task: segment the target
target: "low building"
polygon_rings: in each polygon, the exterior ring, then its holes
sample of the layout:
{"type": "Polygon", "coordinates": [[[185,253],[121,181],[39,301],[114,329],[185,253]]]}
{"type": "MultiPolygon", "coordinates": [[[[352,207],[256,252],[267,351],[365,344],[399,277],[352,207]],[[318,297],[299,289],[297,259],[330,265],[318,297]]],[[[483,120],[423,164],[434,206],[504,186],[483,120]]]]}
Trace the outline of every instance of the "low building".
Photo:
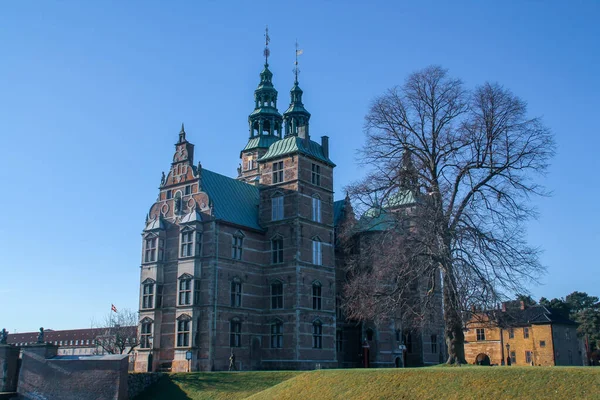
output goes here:
{"type": "Polygon", "coordinates": [[[468,324],[465,334],[465,357],[467,362],[471,364],[494,365],[514,365],[523,366],[528,365],[543,366],[566,365],[583,365],[581,340],[577,336],[577,323],[561,315],[555,310],[539,305],[527,305],[523,302],[504,302],[501,309],[474,313],[468,324]]]}
{"type": "MultiPolygon", "coordinates": [[[[92,328],[88,329],[56,330],[48,329],[44,330],[44,342],[53,344],[58,346],[58,355],[62,356],[71,355],[99,355],[111,353],[104,349],[101,343],[107,332],[107,328],[92,328]]],[[[37,344],[39,332],[26,332],[24,333],[18,333],[8,334],[7,343],[21,348],[37,344]]],[[[131,329],[137,329],[137,327],[131,327],[131,329]]]]}

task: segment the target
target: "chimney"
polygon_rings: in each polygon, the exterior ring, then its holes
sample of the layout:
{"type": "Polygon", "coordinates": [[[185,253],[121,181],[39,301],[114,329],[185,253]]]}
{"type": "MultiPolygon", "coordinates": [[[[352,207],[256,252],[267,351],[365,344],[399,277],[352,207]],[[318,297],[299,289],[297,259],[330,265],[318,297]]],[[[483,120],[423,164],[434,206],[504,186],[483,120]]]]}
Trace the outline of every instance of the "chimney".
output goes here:
{"type": "Polygon", "coordinates": [[[329,158],[329,137],[327,136],[322,136],[321,139],[321,145],[323,152],[324,156],[327,158],[329,158]]]}
{"type": "Polygon", "coordinates": [[[502,302],[502,312],[506,312],[507,310],[507,306],[506,302],[502,302]]]}
{"type": "Polygon", "coordinates": [[[523,310],[525,309],[525,303],[522,299],[520,302],[520,309],[523,310]]]}

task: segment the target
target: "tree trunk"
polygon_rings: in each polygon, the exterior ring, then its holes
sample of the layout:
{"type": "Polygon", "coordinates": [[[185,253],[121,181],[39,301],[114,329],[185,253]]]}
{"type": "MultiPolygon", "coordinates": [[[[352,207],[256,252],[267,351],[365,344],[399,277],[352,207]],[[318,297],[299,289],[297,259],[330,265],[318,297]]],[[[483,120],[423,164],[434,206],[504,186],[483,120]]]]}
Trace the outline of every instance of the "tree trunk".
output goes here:
{"type": "Polygon", "coordinates": [[[448,355],[447,364],[467,364],[465,357],[464,344],[464,336],[462,318],[461,319],[459,304],[455,290],[454,277],[452,271],[452,267],[446,269],[446,273],[444,273],[444,284],[443,289],[444,309],[445,331],[445,338],[448,351],[448,355]]]}

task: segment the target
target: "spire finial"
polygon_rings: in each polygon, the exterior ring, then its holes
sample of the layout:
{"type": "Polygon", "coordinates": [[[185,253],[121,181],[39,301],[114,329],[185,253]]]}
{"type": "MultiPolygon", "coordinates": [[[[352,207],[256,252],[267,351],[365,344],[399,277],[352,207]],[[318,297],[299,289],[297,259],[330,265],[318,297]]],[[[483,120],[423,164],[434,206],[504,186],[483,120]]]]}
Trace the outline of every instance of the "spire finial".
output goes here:
{"type": "Polygon", "coordinates": [[[298,67],[298,56],[303,54],[303,50],[299,48],[297,40],[296,39],[295,47],[296,51],[295,52],[295,66],[294,70],[295,78],[295,83],[297,86],[298,82],[298,75],[300,72],[299,68],[298,67]]]}
{"type": "Polygon", "coordinates": [[[186,134],[184,128],[184,124],[182,121],[181,131],[180,129],[179,137],[179,141],[182,142],[186,140],[185,136],[186,134]]]}
{"type": "Polygon", "coordinates": [[[265,61],[265,66],[268,66],[268,58],[270,54],[270,50],[269,50],[268,46],[270,42],[270,39],[268,31],[268,26],[267,24],[265,31],[265,47],[264,51],[265,61]]]}

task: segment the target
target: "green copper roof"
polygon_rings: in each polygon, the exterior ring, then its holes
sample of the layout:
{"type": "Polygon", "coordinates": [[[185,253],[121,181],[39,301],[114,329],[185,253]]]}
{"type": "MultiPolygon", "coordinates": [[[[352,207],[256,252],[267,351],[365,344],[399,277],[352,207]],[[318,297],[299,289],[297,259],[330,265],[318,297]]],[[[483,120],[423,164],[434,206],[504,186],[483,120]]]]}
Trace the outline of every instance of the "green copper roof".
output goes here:
{"type": "Polygon", "coordinates": [[[385,208],[392,208],[404,206],[416,203],[417,201],[415,194],[412,190],[408,190],[404,189],[390,195],[384,205],[385,208]]]}
{"type": "Polygon", "coordinates": [[[215,218],[239,225],[261,230],[261,228],[258,223],[259,191],[258,187],[219,174],[203,168],[201,172],[202,186],[202,190],[207,193],[213,205],[213,213],[215,218]]]}
{"type": "Polygon", "coordinates": [[[334,167],[335,165],[329,158],[324,155],[321,145],[320,145],[313,141],[309,140],[307,146],[305,140],[296,136],[291,136],[278,141],[277,141],[270,146],[266,154],[258,160],[261,161],[265,161],[285,155],[296,153],[303,154],[330,165],[330,166],[334,167]]]}
{"type": "Polygon", "coordinates": [[[272,144],[281,139],[277,136],[273,135],[259,135],[253,137],[248,140],[248,142],[242,151],[251,150],[257,148],[268,148],[272,144]]]}
{"type": "Polygon", "coordinates": [[[381,208],[372,208],[367,211],[359,220],[356,227],[357,231],[363,232],[366,231],[372,232],[381,231],[386,231],[392,229],[396,227],[397,222],[392,214],[381,208]]]}

